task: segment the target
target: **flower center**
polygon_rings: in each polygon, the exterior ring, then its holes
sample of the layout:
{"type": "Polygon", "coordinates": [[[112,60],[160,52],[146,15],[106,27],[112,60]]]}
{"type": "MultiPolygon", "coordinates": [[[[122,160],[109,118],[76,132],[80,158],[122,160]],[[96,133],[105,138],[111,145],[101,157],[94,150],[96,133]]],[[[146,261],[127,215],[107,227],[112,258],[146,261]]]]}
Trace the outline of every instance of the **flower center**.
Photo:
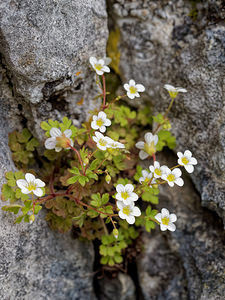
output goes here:
{"type": "Polygon", "coordinates": [[[155,173],[156,175],[161,176],[162,173],[160,169],[158,167],[156,170],[155,168],[155,173]]]}
{"type": "Polygon", "coordinates": [[[137,88],[133,86],[132,86],[128,89],[130,89],[130,93],[133,94],[135,94],[137,92],[137,88]]]}
{"type": "Polygon", "coordinates": [[[99,143],[101,146],[106,146],[107,142],[103,139],[101,139],[100,138],[99,143]]]}
{"type": "Polygon", "coordinates": [[[129,206],[125,206],[123,209],[123,213],[127,215],[131,214],[130,213],[130,209],[129,206]]]}
{"type": "Polygon", "coordinates": [[[185,157],[184,156],[181,160],[183,164],[186,164],[184,165],[188,164],[189,160],[185,157]]]}
{"type": "Polygon", "coordinates": [[[64,133],[62,133],[62,135],[58,137],[56,137],[57,145],[58,147],[67,148],[68,148],[71,143],[69,138],[66,137],[64,133]]]}
{"type": "Polygon", "coordinates": [[[167,180],[171,182],[175,180],[175,176],[173,174],[169,174],[167,177],[167,180]]]}
{"type": "Polygon", "coordinates": [[[150,179],[147,177],[144,179],[144,182],[148,183],[150,179]]]}
{"type": "Polygon", "coordinates": [[[170,220],[169,219],[168,217],[165,217],[161,219],[163,225],[168,225],[170,220]]]}
{"type": "Polygon", "coordinates": [[[102,65],[97,63],[97,64],[94,65],[95,69],[99,71],[101,71],[102,67],[102,65]]]}
{"type": "Polygon", "coordinates": [[[36,189],[37,187],[35,183],[33,182],[29,182],[27,186],[27,189],[30,191],[32,191],[36,189]]]}
{"type": "Polygon", "coordinates": [[[150,144],[146,143],[144,145],[144,151],[151,156],[156,152],[156,148],[155,147],[154,142],[153,140],[150,144]]]}
{"type": "Polygon", "coordinates": [[[97,126],[101,127],[104,123],[102,119],[100,117],[96,122],[97,126]]]}
{"type": "Polygon", "coordinates": [[[171,98],[176,98],[178,94],[178,91],[174,90],[173,91],[171,90],[169,91],[168,91],[171,98]]]}
{"type": "Polygon", "coordinates": [[[126,192],[121,192],[121,196],[125,201],[129,196],[130,195],[126,192]]]}

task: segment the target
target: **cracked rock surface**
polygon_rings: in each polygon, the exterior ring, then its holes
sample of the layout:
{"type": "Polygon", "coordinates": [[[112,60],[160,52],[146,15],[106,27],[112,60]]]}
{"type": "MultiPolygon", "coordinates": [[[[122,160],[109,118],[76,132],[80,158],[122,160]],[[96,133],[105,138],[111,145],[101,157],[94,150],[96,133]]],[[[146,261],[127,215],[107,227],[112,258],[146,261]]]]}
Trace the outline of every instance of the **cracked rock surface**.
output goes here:
{"type": "Polygon", "coordinates": [[[110,10],[113,20],[113,26],[119,28],[120,34],[120,43],[119,50],[121,54],[120,66],[121,76],[125,82],[132,78],[146,87],[146,96],[155,106],[155,111],[164,112],[169,103],[168,93],[162,87],[166,83],[187,88],[188,93],[177,98],[170,115],[172,122],[172,130],[176,137],[178,143],[177,150],[182,151],[188,149],[193,152],[199,163],[197,168],[192,178],[201,196],[202,205],[216,211],[225,222],[225,161],[224,157],[225,149],[224,127],[225,121],[225,93],[225,8],[224,1],[156,1],[146,0],[140,1],[118,0],[110,0],[110,10]]]}

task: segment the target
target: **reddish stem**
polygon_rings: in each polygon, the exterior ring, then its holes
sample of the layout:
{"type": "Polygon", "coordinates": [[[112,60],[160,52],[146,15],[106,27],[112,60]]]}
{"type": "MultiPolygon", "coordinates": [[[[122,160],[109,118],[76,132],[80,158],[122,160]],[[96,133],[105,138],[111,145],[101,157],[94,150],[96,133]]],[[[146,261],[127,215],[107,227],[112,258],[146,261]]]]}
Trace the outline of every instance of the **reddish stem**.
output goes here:
{"type": "Polygon", "coordinates": [[[105,77],[103,73],[102,77],[103,83],[103,108],[102,106],[103,110],[106,108],[106,92],[105,77]]]}
{"type": "Polygon", "coordinates": [[[69,144],[69,146],[74,152],[75,150],[76,155],[77,153],[78,159],[79,160],[82,170],[84,177],[85,175],[85,171],[83,166],[83,162],[80,155],[79,151],[75,148],[69,144]]]}

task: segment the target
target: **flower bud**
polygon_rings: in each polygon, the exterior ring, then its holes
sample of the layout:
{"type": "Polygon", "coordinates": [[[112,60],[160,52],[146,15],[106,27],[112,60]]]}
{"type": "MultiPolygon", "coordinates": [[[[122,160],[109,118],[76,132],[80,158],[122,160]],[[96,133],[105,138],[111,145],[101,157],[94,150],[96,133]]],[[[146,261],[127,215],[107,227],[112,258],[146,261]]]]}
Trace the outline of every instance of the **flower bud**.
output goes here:
{"type": "Polygon", "coordinates": [[[87,158],[86,157],[83,161],[84,166],[85,166],[89,163],[89,159],[87,158]]]}
{"type": "Polygon", "coordinates": [[[107,183],[108,184],[109,184],[111,180],[111,176],[109,174],[107,175],[106,175],[105,179],[107,183]]]}
{"type": "Polygon", "coordinates": [[[118,238],[119,233],[117,229],[116,228],[113,230],[113,234],[116,239],[118,238]]]}
{"type": "Polygon", "coordinates": [[[29,216],[29,223],[32,224],[34,222],[35,218],[34,214],[33,214],[29,216]]]}

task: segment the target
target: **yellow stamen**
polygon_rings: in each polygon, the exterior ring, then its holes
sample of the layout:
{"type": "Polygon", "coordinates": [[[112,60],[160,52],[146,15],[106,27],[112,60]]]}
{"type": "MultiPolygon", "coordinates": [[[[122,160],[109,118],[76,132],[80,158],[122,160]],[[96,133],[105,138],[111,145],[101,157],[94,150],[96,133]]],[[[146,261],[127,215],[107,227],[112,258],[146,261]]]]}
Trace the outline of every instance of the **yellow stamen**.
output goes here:
{"type": "Polygon", "coordinates": [[[130,195],[126,192],[121,192],[121,196],[125,201],[129,196],[130,195]]]}
{"type": "Polygon", "coordinates": [[[135,94],[137,92],[137,88],[136,88],[133,86],[132,86],[128,89],[130,89],[130,92],[131,94],[135,94]]]}
{"type": "Polygon", "coordinates": [[[125,206],[127,207],[124,207],[122,211],[123,211],[124,214],[129,215],[130,215],[130,210],[129,206],[125,206]]]}
{"type": "Polygon", "coordinates": [[[168,91],[171,98],[174,99],[177,97],[178,93],[178,91],[168,91]]]}
{"type": "Polygon", "coordinates": [[[95,64],[94,66],[96,70],[101,71],[102,69],[102,65],[100,64],[95,64]]]}
{"type": "Polygon", "coordinates": [[[185,163],[185,165],[189,163],[189,160],[185,157],[184,156],[181,160],[184,165],[185,163]]]}
{"type": "Polygon", "coordinates": [[[101,127],[104,123],[102,119],[100,117],[96,122],[97,126],[101,127]]]}
{"type": "Polygon", "coordinates": [[[147,177],[144,179],[144,182],[148,183],[150,179],[147,177]]]}
{"type": "Polygon", "coordinates": [[[29,182],[26,188],[30,191],[32,191],[36,189],[37,187],[35,183],[31,182],[29,182]]]}
{"type": "Polygon", "coordinates": [[[107,142],[103,139],[101,139],[100,138],[99,143],[101,146],[106,146],[107,142]]]}
{"type": "Polygon", "coordinates": [[[175,180],[175,176],[173,174],[169,174],[167,177],[167,180],[171,182],[175,180]]]}
{"type": "Polygon", "coordinates": [[[153,140],[150,144],[146,143],[144,145],[144,151],[151,156],[156,152],[156,148],[153,140]]]}
{"type": "Polygon", "coordinates": [[[170,221],[171,220],[167,217],[165,217],[161,219],[163,225],[168,225],[170,221]]]}
{"type": "Polygon", "coordinates": [[[155,168],[155,173],[156,175],[161,176],[162,173],[160,169],[158,167],[156,170],[155,168]]]}

